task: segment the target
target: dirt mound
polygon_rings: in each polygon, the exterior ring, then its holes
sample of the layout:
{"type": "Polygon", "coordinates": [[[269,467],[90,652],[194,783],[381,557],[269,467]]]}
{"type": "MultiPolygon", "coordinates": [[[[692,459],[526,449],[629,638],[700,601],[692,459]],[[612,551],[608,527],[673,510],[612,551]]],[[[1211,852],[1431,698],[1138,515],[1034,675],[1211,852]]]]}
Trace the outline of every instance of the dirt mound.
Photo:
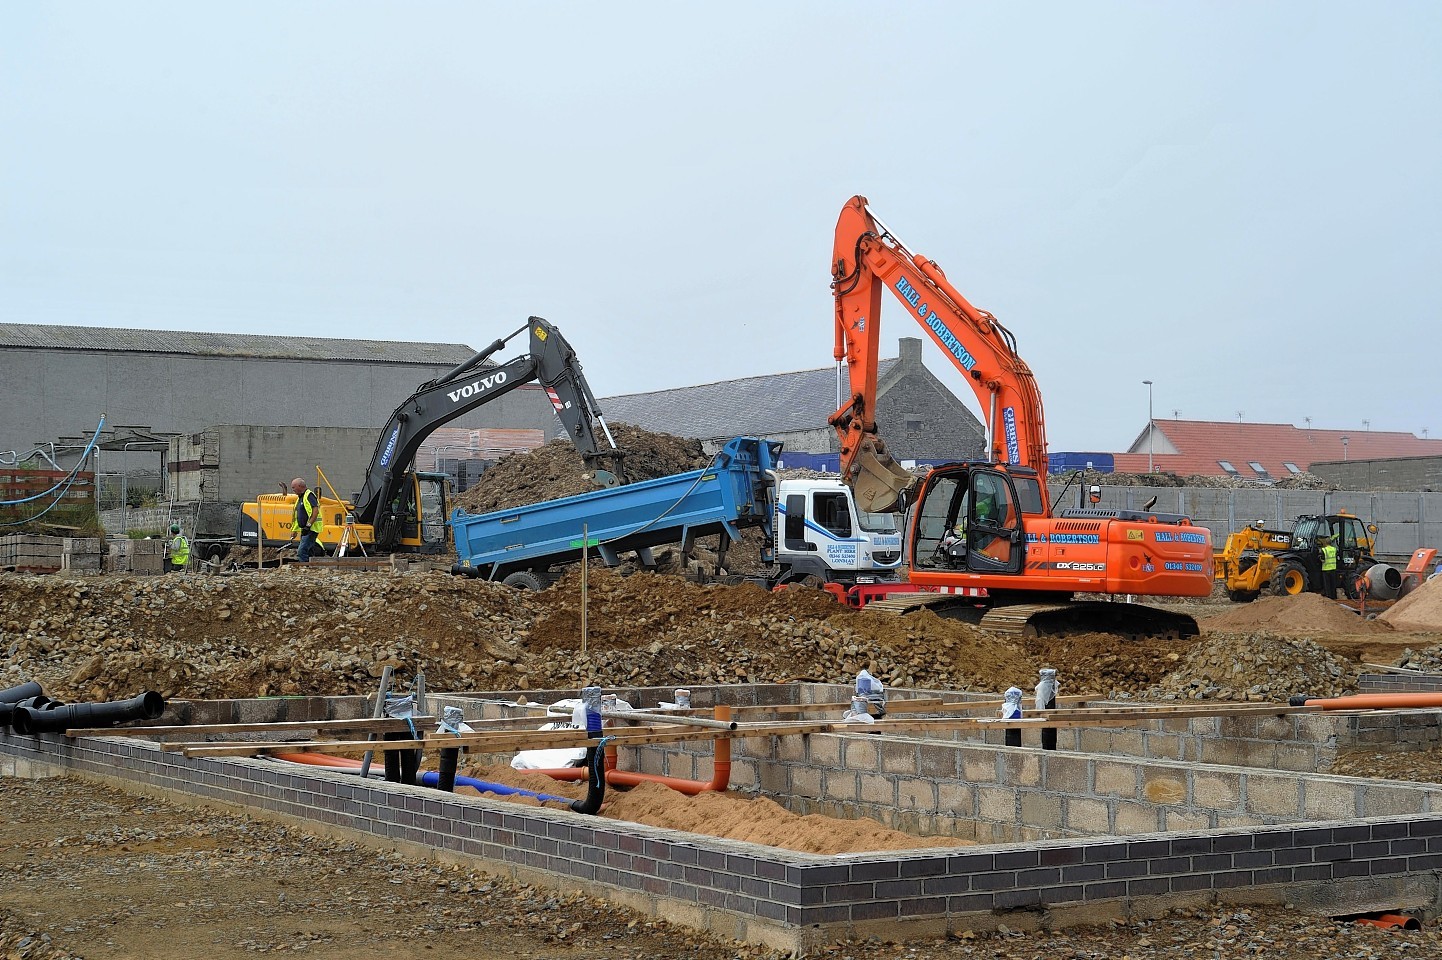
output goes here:
{"type": "Polygon", "coordinates": [[[1442,632],[1442,577],[1437,577],[1422,583],[1377,618],[1397,630],[1409,631],[1442,632]]]}
{"type": "MultiPolygon", "coordinates": [[[[477,483],[458,497],[458,505],[467,512],[479,514],[595,491],[601,487],[583,476],[586,472],[581,456],[568,439],[557,439],[531,451],[509,455],[484,472],[477,483]]],[[[710,462],[699,441],[648,431],[624,423],[611,425],[612,433],[622,454],[621,469],[626,482],[635,482],[703,468],[710,462]]]]}
{"type": "Polygon", "coordinates": [[[1262,632],[1293,636],[1307,636],[1321,634],[1372,634],[1389,632],[1390,625],[1364,620],[1351,610],[1318,594],[1308,593],[1292,596],[1274,596],[1261,598],[1249,603],[1234,605],[1231,609],[1199,621],[1203,631],[1211,633],[1236,632],[1262,632]]]}
{"type": "Polygon", "coordinates": [[[753,586],[698,585],[676,577],[642,573],[626,577],[593,565],[588,581],[586,651],[582,652],[579,570],[540,594],[440,573],[339,573],[298,567],[220,577],[105,577],[81,580],[0,574],[0,643],[9,655],[0,667],[0,687],[35,678],[56,698],[74,701],[120,699],[151,688],[171,697],[202,699],[286,695],[370,694],[383,665],[395,666],[403,683],[422,667],[432,690],[571,688],[589,683],[671,685],[803,680],[845,682],[865,667],[889,685],[1000,692],[1013,684],[1031,690],[1041,667],[1057,667],[1067,692],[1138,692],[1161,681],[1188,645],[1179,641],[1124,644],[1108,635],[1035,642],[1000,637],[928,612],[902,617],[845,608],[820,591],[800,587],[772,593],[753,586]]]}

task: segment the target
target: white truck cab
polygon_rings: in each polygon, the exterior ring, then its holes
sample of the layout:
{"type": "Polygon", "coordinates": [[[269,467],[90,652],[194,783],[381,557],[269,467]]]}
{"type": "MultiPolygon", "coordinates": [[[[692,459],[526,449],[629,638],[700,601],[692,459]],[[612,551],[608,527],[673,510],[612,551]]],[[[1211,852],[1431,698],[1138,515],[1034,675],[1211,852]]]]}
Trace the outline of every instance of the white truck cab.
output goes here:
{"type": "Polygon", "coordinates": [[[851,489],[837,479],[782,479],[777,486],[777,514],[775,526],[775,561],[783,569],[782,582],[822,581],[849,584],[897,580],[902,560],[902,535],[899,528],[899,515],[890,513],[868,513],[857,508],[851,489]]]}

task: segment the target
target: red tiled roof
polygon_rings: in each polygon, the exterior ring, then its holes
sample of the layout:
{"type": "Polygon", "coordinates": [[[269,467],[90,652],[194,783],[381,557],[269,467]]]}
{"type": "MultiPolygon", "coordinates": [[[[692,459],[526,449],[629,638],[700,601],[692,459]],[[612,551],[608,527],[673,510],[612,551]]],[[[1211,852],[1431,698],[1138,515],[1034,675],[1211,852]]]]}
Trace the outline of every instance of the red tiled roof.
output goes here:
{"type": "MultiPolygon", "coordinates": [[[[1163,436],[1178,453],[1152,455],[1154,470],[1184,475],[1229,476],[1217,461],[1228,460],[1243,479],[1264,479],[1248,465],[1254,461],[1260,463],[1273,480],[1292,475],[1285,465],[1289,461],[1305,472],[1315,462],[1426,456],[1442,456],[1442,440],[1421,439],[1407,432],[1309,429],[1283,424],[1157,420],[1158,446],[1163,436]],[[1344,448],[1342,437],[1349,439],[1344,448]]],[[[1145,430],[1127,453],[1114,455],[1117,472],[1146,472],[1148,461],[1145,430]]]]}

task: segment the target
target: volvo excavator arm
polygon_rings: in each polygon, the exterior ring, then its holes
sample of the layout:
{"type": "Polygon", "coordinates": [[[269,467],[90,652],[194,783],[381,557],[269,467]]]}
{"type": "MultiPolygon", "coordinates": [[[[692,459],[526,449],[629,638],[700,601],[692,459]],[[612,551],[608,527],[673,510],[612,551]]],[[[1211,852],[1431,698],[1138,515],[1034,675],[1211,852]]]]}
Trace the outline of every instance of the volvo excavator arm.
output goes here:
{"type": "Polygon", "coordinates": [[[400,539],[398,511],[408,480],[408,470],[423,441],[439,427],[532,381],[541,382],[560,421],[598,483],[613,485],[618,481],[613,472],[601,469],[602,464],[614,465],[620,456],[571,346],[554,326],[540,317],[530,317],[526,326],[497,341],[437,379],[424,384],[395,410],[381,432],[357,502],[356,520],[374,526],[377,547],[391,550],[400,539]],[[530,331],[530,352],[500,364],[487,365],[487,360],[523,331],[530,331]],[[598,423],[609,447],[601,448],[596,435],[598,423]]]}
{"type": "Polygon", "coordinates": [[[840,439],[840,471],[864,509],[875,512],[891,509],[914,481],[888,454],[875,424],[882,290],[888,290],[896,297],[965,378],[980,402],[987,429],[986,455],[991,461],[1033,468],[1043,479],[1046,473],[1046,447],[1042,401],[1031,370],[1017,354],[1014,336],[990,314],[970,304],[948,281],[936,263],[911,252],[868,208],[866,197],[855,196],[846,204],[837,223],[832,264],[832,287],[835,303],[835,358],[848,364],[851,398],[829,419],[840,439]]]}

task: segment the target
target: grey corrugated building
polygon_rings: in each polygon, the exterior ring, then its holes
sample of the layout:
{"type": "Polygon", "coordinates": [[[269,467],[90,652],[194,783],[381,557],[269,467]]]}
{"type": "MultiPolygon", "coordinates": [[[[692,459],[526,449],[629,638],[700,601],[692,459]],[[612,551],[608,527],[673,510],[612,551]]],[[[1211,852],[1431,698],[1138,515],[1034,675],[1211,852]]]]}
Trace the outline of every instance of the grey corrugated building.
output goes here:
{"type": "MultiPolygon", "coordinates": [[[[630,423],[648,430],[701,439],[709,444],[742,434],[782,440],[787,451],[822,454],[837,452],[836,434],[826,421],[837,409],[837,372],[832,367],[740,379],[648,393],[607,397],[599,402],[609,421],[630,423]]],[[[877,423],[892,455],[898,459],[942,460],[980,457],[984,446],[984,426],[941,381],[923,365],[919,338],[902,338],[899,357],[881,361],[878,376],[877,423]]]]}
{"type": "MultiPolygon", "coordinates": [[[[257,427],[342,427],[380,429],[395,408],[419,386],[471,357],[475,351],[467,345],[0,323],[0,451],[26,451],[65,437],[89,437],[103,412],[110,427],[141,426],[151,435],[185,434],[218,424],[241,424],[257,427]]],[[[554,429],[554,414],[543,390],[529,384],[455,421],[456,426],[554,429]]],[[[497,355],[501,361],[526,349],[524,343],[514,352],[497,355]]]]}

